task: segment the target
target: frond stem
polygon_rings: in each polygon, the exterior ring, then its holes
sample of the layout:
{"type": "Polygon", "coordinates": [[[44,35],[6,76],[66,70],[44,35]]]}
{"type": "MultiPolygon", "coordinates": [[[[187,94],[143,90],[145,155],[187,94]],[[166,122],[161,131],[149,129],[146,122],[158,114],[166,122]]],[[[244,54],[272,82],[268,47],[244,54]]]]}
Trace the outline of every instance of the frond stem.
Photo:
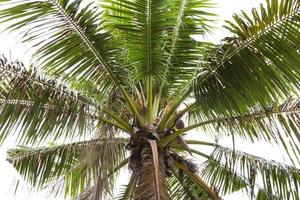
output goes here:
{"type": "MultiPolygon", "coordinates": [[[[212,70],[208,72],[194,85],[192,85],[194,82],[198,77],[194,78],[186,88],[185,86],[183,93],[178,100],[177,100],[172,109],[172,113],[176,110],[179,105],[193,92],[193,88],[195,88],[202,84],[205,81],[214,74],[215,74],[218,69],[223,66],[224,63],[242,50],[250,45],[258,39],[263,35],[264,35],[274,28],[276,26],[284,21],[288,21],[289,20],[295,15],[300,13],[300,8],[289,15],[280,20],[266,28],[266,29],[251,38],[252,39],[247,40],[230,53],[222,58],[222,61],[215,66],[212,70]]],[[[170,116],[166,116],[166,118],[168,117],[170,116]]]]}
{"type": "Polygon", "coordinates": [[[208,186],[207,183],[196,174],[190,170],[186,166],[181,163],[177,162],[179,161],[174,161],[174,166],[181,170],[188,176],[208,194],[210,195],[213,200],[220,200],[220,198],[217,193],[208,186]]]}
{"type": "Polygon", "coordinates": [[[256,112],[250,113],[252,114],[247,114],[239,116],[230,117],[224,118],[219,118],[202,122],[194,124],[185,128],[179,130],[172,134],[165,137],[160,140],[160,144],[164,146],[166,145],[177,137],[184,133],[199,127],[214,123],[220,123],[228,121],[232,121],[244,119],[255,119],[264,117],[268,115],[287,114],[292,113],[296,113],[300,112],[300,107],[292,107],[294,108],[289,108],[281,110],[277,110],[273,108],[271,108],[264,110],[260,110],[256,112]]]}
{"type": "Polygon", "coordinates": [[[173,58],[176,47],[176,44],[179,37],[179,30],[182,23],[182,18],[184,13],[184,9],[186,4],[186,0],[182,0],[179,8],[176,20],[176,23],[173,29],[172,40],[170,52],[168,57],[166,61],[167,65],[164,72],[162,82],[159,89],[158,97],[158,101],[160,101],[160,100],[164,85],[165,85],[168,71],[169,71],[169,66],[170,68],[172,58],[173,58]]]}
{"type": "Polygon", "coordinates": [[[59,10],[74,29],[83,41],[94,55],[100,64],[100,65],[106,69],[115,85],[117,86],[124,97],[126,102],[136,118],[139,123],[143,122],[142,121],[142,120],[139,113],[136,108],[133,102],[126,91],[125,90],[121,85],[120,81],[119,80],[115,75],[110,67],[109,68],[106,62],[105,62],[100,54],[91,42],[86,36],[84,32],[80,27],[68,14],[59,4],[56,0],[50,0],[57,8],[59,10]]]}

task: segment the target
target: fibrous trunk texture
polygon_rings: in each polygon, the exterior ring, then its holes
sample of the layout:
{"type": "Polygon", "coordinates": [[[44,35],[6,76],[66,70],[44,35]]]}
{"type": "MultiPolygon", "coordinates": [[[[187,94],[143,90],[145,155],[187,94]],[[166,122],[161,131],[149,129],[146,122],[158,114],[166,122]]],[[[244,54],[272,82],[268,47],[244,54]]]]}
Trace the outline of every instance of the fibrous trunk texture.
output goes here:
{"type": "Polygon", "coordinates": [[[159,168],[158,173],[159,191],[157,191],[157,188],[155,174],[155,170],[151,148],[149,144],[145,145],[141,152],[141,164],[135,171],[135,172],[138,177],[137,187],[136,187],[134,196],[134,200],[171,200],[171,198],[168,192],[168,191],[166,183],[166,176],[164,160],[164,155],[160,152],[158,152],[159,168]],[[156,193],[159,192],[159,194],[156,193]]]}

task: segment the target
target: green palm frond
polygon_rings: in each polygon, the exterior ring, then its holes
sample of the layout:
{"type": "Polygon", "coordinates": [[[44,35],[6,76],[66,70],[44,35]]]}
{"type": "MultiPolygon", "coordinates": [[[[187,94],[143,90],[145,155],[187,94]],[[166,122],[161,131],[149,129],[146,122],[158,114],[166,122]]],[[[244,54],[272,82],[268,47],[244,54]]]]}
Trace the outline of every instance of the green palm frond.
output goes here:
{"type": "Polygon", "coordinates": [[[65,198],[76,198],[80,200],[95,200],[112,198],[141,200],[200,199],[221,199],[221,195],[241,191],[258,200],[299,199],[300,171],[295,167],[265,159],[235,150],[238,137],[250,142],[263,141],[283,147],[294,165],[299,164],[300,145],[300,64],[300,0],[268,0],[259,9],[253,9],[251,16],[243,11],[225,26],[232,34],[217,45],[208,42],[198,41],[202,35],[212,30],[212,19],[216,16],[210,11],[213,6],[210,0],[104,0],[100,2],[80,0],[0,0],[0,22],[7,31],[18,32],[23,42],[29,45],[33,53],[30,68],[19,62],[10,62],[4,57],[0,59],[0,143],[14,132],[20,144],[33,147],[22,146],[9,151],[9,161],[26,180],[38,189],[49,187],[55,193],[65,192],[65,198]],[[182,135],[197,128],[203,129],[205,133],[212,132],[216,138],[223,134],[232,136],[233,150],[215,143],[197,140],[187,140],[182,135]],[[127,163],[132,172],[128,185],[117,196],[114,194],[117,174],[127,163]],[[85,139],[84,141],[46,147],[38,147],[48,141],[75,141],[85,139]],[[199,162],[206,161],[200,170],[192,161],[178,155],[200,156],[199,162]],[[208,147],[203,151],[194,146],[208,147]],[[184,119],[190,119],[187,126],[184,119]],[[209,157],[208,150],[213,152],[209,157]],[[88,140],[92,136],[97,139],[88,140]]]}
{"type": "Polygon", "coordinates": [[[126,154],[125,141],[128,142],[128,139],[119,139],[115,137],[116,135],[114,128],[109,126],[104,126],[100,129],[100,133],[104,140],[102,145],[98,147],[91,149],[91,153],[84,160],[85,166],[79,165],[75,166],[71,173],[66,175],[65,190],[67,195],[73,197],[77,196],[80,193],[86,188],[95,185],[95,190],[92,195],[95,199],[107,198],[114,195],[110,192],[115,188],[116,178],[119,174],[115,172],[117,172],[129,162],[128,158],[125,159],[126,154]],[[78,183],[80,183],[80,187],[78,187],[78,183]],[[92,163],[93,165],[88,164],[92,163]]]}
{"type": "Polygon", "coordinates": [[[241,189],[247,192],[251,196],[256,198],[256,200],[277,200],[282,199],[268,191],[257,184],[251,184],[251,181],[235,172],[228,167],[221,163],[217,161],[213,160],[208,160],[202,164],[201,174],[203,178],[209,182],[210,184],[215,186],[220,193],[224,195],[227,194],[231,194],[232,192],[241,191],[241,189]]]}
{"type": "Polygon", "coordinates": [[[280,200],[280,198],[276,196],[269,194],[264,190],[259,189],[259,190],[256,196],[256,200],[280,200]]]}
{"type": "Polygon", "coordinates": [[[208,160],[202,165],[203,169],[201,169],[201,174],[205,180],[207,180],[210,184],[215,186],[220,191],[222,195],[229,194],[240,190],[246,187],[247,186],[247,182],[241,177],[234,173],[228,169],[225,168],[222,164],[215,162],[212,160],[208,160]]]}
{"type": "Polygon", "coordinates": [[[173,172],[173,176],[168,179],[170,193],[172,194],[172,199],[177,200],[183,199],[198,200],[205,200],[209,199],[209,195],[207,195],[199,185],[198,185],[188,177],[182,174],[183,172],[179,170],[177,173],[174,169],[173,172]]]}
{"type": "Polygon", "coordinates": [[[163,5],[162,1],[141,0],[137,1],[103,1],[108,5],[102,5],[106,8],[110,26],[112,26],[112,30],[116,29],[117,34],[121,34],[120,40],[123,40],[122,45],[124,45],[124,50],[127,63],[124,63],[124,67],[129,66],[127,71],[131,71],[131,76],[136,80],[144,79],[143,87],[145,88],[144,92],[145,92],[148,100],[144,103],[147,105],[147,122],[153,119],[152,113],[153,103],[153,94],[154,78],[159,76],[160,72],[158,67],[161,66],[162,61],[161,42],[164,37],[162,33],[161,35],[160,29],[164,20],[161,15],[166,12],[167,7],[163,5]],[[144,51],[141,51],[141,46],[143,47],[144,51]]]}
{"type": "MultiPolygon", "coordinates": [[[[95,194],[97,190],[97,185],[96,183],[93,187],[89,186],[82,191],[78,196],[76,196],[75,200],[92,200],[95,196],[95,194]]],[[[117,172],[126,165],[128,164],[129,158],[128,158],[122,161],[108,174],[108,178],[116,178],[112,176],[116,176],[115,173],[117,172]]],[[[110,194],[110,196],[113,196],[113,194],[110,194]]],[[[130,190],[128,189],[126,188],[126,190],[130,190]]],[[[108,191],[107,191],[107,192],[111,193],[108,191]]],[[[125,193],[124,196],[126,196],[125,193]]]]}
{"type": "MultiPolygon", "coordinates": [[[[285,0],[281,1],[277,0],[266,0],[266,6],[260,3],[260,10],[253,8],[251,12],[252,16],[247,15],[247,13],[242,11],[241,15],[233,14],[234,22],[226,21],[225,29],[226,28],[237,36],[236,39],[241,42],[247,40],[252,40],[260,34],[264,34],[269,31],[277,28],[272,26],[275,24],[286,23],[280,20],[291,20],[291,23],[297,23],[297,18],[299,15],[299,0],[285,0]]],[[[297,40],[293,41],[297,43],[297,40]]]]}
{"type": "MultiPolygon", "coordinates": [[[[215,115],[211,118],[204,114],[201,109],[196,108],[189,112],[189,116],[191,125],[177,131],[161,140],[161,142],[166,144],[170,142],[180,135],[188,131],[198,128],[208,132],[215,133],[216,129],[220,133],[227,133],[230,135],[238,136],[246,140],[257,141],[262,140],[275,143],[282,145],[289,154],[298,155],[300,152],[298,147],[300,140],[299,117],[300,119],[300,103],[299,99],[291,99],[281,104],[275,104],[264,107],[256,107],[247,112],[240,115],[227,116],[215,115]],[[286,133],[283,136],[282,133],[286,133]]],[[[296,159],[299,163],[297,156],[296,159]]]]}
{"type": "Polygon", "coordinates": [[[160,91],[171,96],[180,86],[185,84],[191,80],[194,76],[198,67],[198,62],[205,50],[209,45],[208,43],[198,42],[192,38],[193,35],[201,35],[210,30],[210,22],[215,15],[205,10],[214,6],[210,1],[204,0],[200,1],[188,0],[179,0],[178,2],[174,1],[172,8],[177,17],[175,18],[167,19],[170,23],[169,27],[173,29],[171,33],[168,33],[169,38],[164,45],[165,55],[164,61],[165,61],[164,67],[163,84],[159,87],[165,91],[160,91]]]}
{"type": "MultiPolygon", "coordinates": [[[[174,168],[178,169],[182,173],[188,177],[191,181],[201,189],[200,191],[204,192],[207,195],[203,195],[203,192],[202,195],[204,196],[208,195],[210,199],[218,200],[221,198],[220,197],[217,191],[209,185],[198,175],[197,171],[197,167],[194,163],[188,162],[186,162],[186,160],[174,154],[172,156],[174,160],[173,164],[174,168]]],[[[200,194],[197,195],[201,195],[201,192],[200,194]]]]}
{"type": "Polygon", "coordinates": [[[263,158],[239,151],[233,150],[229,148],[218,146],[214,151],[211,156],[212,161],[223,164],[229,171],[229,172],[239,174],[240,176],[245,178],[250,186],[250,189],[254,189],[255,185],[258,185],[270,194],[272,194],[280,199],[298,199],[300,179],[300,170],[292,166],[274,161],[272,160],[270,161],[263,158]]]}
{"type": "Polygon", "coordinates": [[[1,115],[1,142],[16,128],[19,128],[19,136],[20,141],[27,143],[40,142],[50,137],[55,139],[60,138],[72,137],[76,133],[83,134],[91,128],[92,124],[100,114],[100,106],[93,100],[77,92],[70,90],[64,85],[39,73],[35,68],[26,69],[22,63],[18,62],[8,62],[4,57],[0,59],[1,78],[0,93],[1,115]]]}
{"type": "Polygon", "coordinates": [[[209,29],[209,17],[214,15],[204,10],[212,6],[210,2],[206,0],[197,0],[155,1],[141,0],[135,1],[131,0],[123,1],[112,1],[108,0],[103,3],[102,7],[106,7],[106,13],[108,21],[113,33],[118,35],[124,46],[124,64],[131,72],[135,80],[142,80],[147,76],[152,75],[156,81],[156,85],[154,85],[154,89],[158,89],[157,83],[162,80],[172,83],[179,81],[175,84],[169,84],[169,88],[181,84],[181,81],[187,81],[186,77],[191,77],[195,72],[196,62],[201,51],[201,44],[192,39],[191,35],[203,34],[205,30],[209,29]],[[146,51],[141,52],[141,48],[145,48],[146,51]],[[185,67],[187,62],[189,67],[185,67]],[[184,69],[184,75],[182,72],[184,69]]]}
{"type": "MultiPolygon", "coordinates": [[[[300,103],[299,99],[291,99],[280,105],[275,104],[264,108],[254,108],[249,112],[242,115],[238,115],[230,117],[216,117],[212,120],[204,119],[202,115],[194,111],[190,113],[192,118],[196,119],[199,123],[193,126],[201,125],[204,130],[208,130],[211,132],[217,130],[230,134],[232,134],[244,139],[253,141],[262,140],[279,144],[284,148],[289,155],[297,155],[300,153],[298,146],[299,146],[300,138],[299,120],[300,116],[300,103]]],[[[292,156],[291,158],[292,162],[297,161],[299,164],[299,160],[297,156],[292,156]]]]}
{"type": "Polygon", "coordinates": [[[109,60],[104,59],[109,58],[113,59],[113,53],[109,48],[107,43],[110,39],[109,33],[102,33],[103,28],[99,20],[100,14],[95,8],[93,4],[82,7],[82,1],[73,1],[64,0],[38,1],[28,0],[24,1],[2,0],[2,6],[9,5],[1,9],[0,15],[2,22],[10,22],[11,24],[7,30],[22,30],[24,42],[28,42],[33,46],[36,51],[35,56],[42,68],[52,74],[66,77],[88,78],[98,83],[105,88],[112,85],[107,82],[111,80],[107,78],[108,72],[104,69],[108,67],[109,60]]]}
{"type": "Polygon", "coordinates": [[[68,144],[59,145],[55,145],[48,147],[43,147],[33,148],[22,146],[16,149],[12,149],[8,151],[8,156],[7,160],[14,166],[16,166],[18,171],[22,171],[21,172],[24,176],[25,174],[24,178],[30,180],[31,185],[42,185],[46,182],[55,177],[58,177],[62,174],[70,170],[75,163],[77,159],[80,159],[83,155],[88,146],[96,144],[100,140],[93,140],[89,141],[79,142],[68,144]],[[46,174],[44,175],[38,176],[34,173],[38,171],[38,174],[46,174]]]}
{"type": "MultiPolygon", "coordinates": [[[[262,6],[262,12],[261,17],[255,14],[252,20],[244,16],[235,16],[236,23],[230,23],[232,27],[233,31],[236,35],[232,37],[227,37],[223,44],[219,45],[212,53],[208,53],[207,57],[207,61],[202,63],[202,66],[191,88],[187,90],[185,94],[189,94],[194,89],[195,95],[198,103],[202,110],[210,114],[216,113],[223,114],[243,113],[252,107],[258,104],[266,106],[269,102],[283,100],[287,99],[291,94],[298,94],[299,88],[299,66],[300,60],[299,53],[300,43],[299,22],[300,10],[298,1],[284,0],[277,4],[278,0],[273,0],[268,3],[272,8],[264,9],[262,6]]],[[[254,9],[254,13],[258,13],[254,9]]]]}
{"type": "Polygon", "coordinates": [[[60,190],[64,189],[66,194],[74,197],[83,192],[86,187],[96,184],[97,176],[99,172],[100,166],[103,162],[107,162],[108,167],[102,170],[107,170],[106,174],[111,174],[108,178],[111,182],[108,184],[113,184],[113,174],[121,168],[114,168],[125,159],[125,154],[124,147],[127,140],[122,138],[109,139],[105,138],[103,139],[96,139],[88,141],[77,142],[69,144],[57,145],[50,147],[28,148],[30,147],[20,147],[16,149],[9,150],[8,155],[8,161],[13,165],[26,181],[38,188],[42,188],[48,185],[52,186],[50,181],[61,180],[63,185],[56,189],[60,190]],[[106,154],[105,161],[101,156],[102,152],[106,154]],[[105,148],[109,149],[104,152],[105,148]]]}
{"type": "Polygon", "coordinates": [[[27,42],[37,51],[34,55],[41,69],[52,75],[61,77],[68,81],[73,81],[88,80],[94,83],[102,93],[111,91],[112,88],[117,87],[123,96],[131,111],[136,116],[138,121],[141,122],[141,118],[128,94],[125,90],[123,86],[131,82],[125,80],[127,74],[122,67],[117,64],[118,47],[114,47],[114,43],[112,37],[108,32],[104,30],[103,23],[100,19],[101,14],[93,3],[84,6],[81,1],[57,0],[46,1],[40,0],[27,0],[22,2],[13,0],[4,0],[0,2],[4,6],[8,4],[10,6],[1,9],[0,15],[2,22],[9,22],[13,23],[6,30],[23,30],[23,42],[27,42]]]}

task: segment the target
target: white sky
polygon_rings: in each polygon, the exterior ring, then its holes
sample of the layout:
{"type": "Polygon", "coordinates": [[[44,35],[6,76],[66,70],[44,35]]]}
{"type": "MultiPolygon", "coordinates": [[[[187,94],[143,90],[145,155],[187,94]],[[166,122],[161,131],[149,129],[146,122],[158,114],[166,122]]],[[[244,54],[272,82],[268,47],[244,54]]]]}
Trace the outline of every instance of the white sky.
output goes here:
{"type": "MultiPolygon", "coordinates": [[[[21,190],[15,195],[12,187],[11,186],[14,180],[20,179],[17,173],[14,169],[9,163],[5,161],[6,155],[6,150],[14,146],[13,140],[5,142],[0,149],[0,200],[53,200],[53,197],[49,197],[43,192],[30,192],[30,186],[25,183],[26,182],[21,182],[21,190]]],[[[218,4],[218,8],[216,8],[216,12],[220,15],[220,20],[226,20],[231,18],[232,13],[241,11],[241,9],[249,11],[252,7],[258,7],[259,3],[263,2],[263,0],[213,0],[218,4]]],[[[23,45],[17,42],[18,40],[14,35],[0,34],[0,54],[11,55],[12,60],[17,59],[27,62],[30,59],[26,53],[28,49],[23,45]]],[[[249,144],[241,142],[238,146],[239,149],[256,155],[266,157],[264,158],[273,159],[279,161],[284,161],[279,150],[273,148],[268,144],[262,143],[249,145],[249,144]]],[[[227,32],[219,28],[215,33],[215,34],[206,38],[207,39],[213,41],[217,41],[227,35],[227,32]]],[[[248,198],[240,194],[242,193],[238,193],[224,197],[226,200],[248,200],[248,198]]],[[[126,183],[126,175],[120,177],[120,181],[126,183]]],[[[222,142],[230,146],[230,141],[224,141],[222,142]]],[[[192,136],[198,139],[200,134],[194,135],[192,136]]],[[[62,197],[57,197],[56,200],[62,200],[62,197]]],[[[217,24],[221,28],[222,21],[217,24]]]]}

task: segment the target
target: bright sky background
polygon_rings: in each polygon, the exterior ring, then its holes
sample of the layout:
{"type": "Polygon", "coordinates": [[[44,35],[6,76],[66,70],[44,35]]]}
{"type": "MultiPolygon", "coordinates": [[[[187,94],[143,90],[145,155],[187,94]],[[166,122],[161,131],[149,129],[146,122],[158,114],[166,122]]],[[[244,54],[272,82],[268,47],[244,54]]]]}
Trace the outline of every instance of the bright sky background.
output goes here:
{"type": "MultiPolygon", "coordinates": [[[[7,148],[15,147],[12,138],[10,141],[6,141],[4,145],[0,148],[0,200],[53,200],[53,197],[47,197],[47,192],[30,192],[30,186],[23,181],[21,181],[21,190],[15,195],[12,187],[11,186],[16,179],[20,179],[20,177],[11,165],[5,161],[7,148]]],[[[222,26],[222,21],[231,18],[232,13],[241,11],[241,9],[249,11],[252,7],[258,7],[259,3],[263,2],[263,0],[213,0],[218,4],[218,8],[216,10],[220,17],[220,21],[218,24],[219,28],[222,26]]],[[[29,60],[28,50],[25,46],[20,44],[18,39],[14,35],[0,34],[0,54],[4,53],[7,56],[12,58],[12,60],[17,59],[25,62],[29,60]]],[[[279,149],[275,149],[268,144],[262,143],[250,145],[242,142],[240,142],[237,148],[266,158],[284,162],[279,149]]],[[[208,40],[217,41],[226,36],[227,32],[222,29],[218,29],[215,34],[206,38],[208,40]]],[[[239,193],[237,193],[226,197],[225,200],[248,200],[248,198],[239,193]]],[[[126,175],[120,177],[120,181],[126,183],[126,175]]],[[[225,139],[222,143],[230,145],[230,141],[225,139]]],[[[199,132],[197,135],[193,134],[193,137],[199,138],[199,132]]],[[[56,200],[62,200],[62,197],[57,197],[56,200]]]]}

